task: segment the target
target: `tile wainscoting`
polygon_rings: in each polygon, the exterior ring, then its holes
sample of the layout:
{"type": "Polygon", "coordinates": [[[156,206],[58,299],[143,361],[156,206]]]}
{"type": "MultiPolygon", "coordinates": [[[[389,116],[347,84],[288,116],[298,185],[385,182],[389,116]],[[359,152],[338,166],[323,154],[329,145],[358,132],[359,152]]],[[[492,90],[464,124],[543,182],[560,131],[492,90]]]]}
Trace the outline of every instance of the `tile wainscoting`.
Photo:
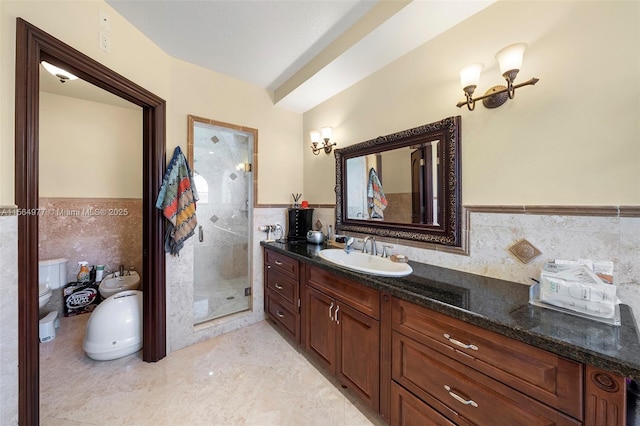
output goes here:
{"type": "MultiPolygon", "coordinates": [[[[0,384],[0,425],[13,425],[18,424],[18,313],[18,276],[17,233],[17,215],[10,216],[0,215],[0,292],[1,296],[0,301],[0,384]]],[[[1,206],[0,211],[5,209],[1,206]]]]}

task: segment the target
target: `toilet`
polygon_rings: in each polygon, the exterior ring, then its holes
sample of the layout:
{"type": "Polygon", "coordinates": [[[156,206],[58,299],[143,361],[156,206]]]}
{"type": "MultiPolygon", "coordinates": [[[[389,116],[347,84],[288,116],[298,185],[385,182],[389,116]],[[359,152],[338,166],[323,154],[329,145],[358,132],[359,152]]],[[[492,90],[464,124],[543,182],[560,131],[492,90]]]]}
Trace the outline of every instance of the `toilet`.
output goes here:
{"type": "MultiPolygon", "coordinates": [[[[52,290],[60,288],[66,283],[67,277],[67,264],[68,260],[64,258],[58,258],[39,261],[39,308],[43,308],[50,301],[52,294],[52,290]]],[[[40,342],[46,342],[55,338],[56,330],[59,326],[58,311],[52,311],[39,320],[39,338],[40,342]]]]}
{"type": "Polygon", "coordinates": [[[67,264],[68,260],[64,258],[59,258],[55,259],[47,259],[39,261],[39,308],[44,307],[49,301],[52,294],[52,290],[60,288],[66,284],[67,276],[67,264]]]}
{"type": "Polygon", "coordinates": [[[126,290],[109,297],[97,306],[90,316],[86,326],[83,348],[89,358],[100,361],[117,359],[139,351],[142,347],[142,292],[137,290],[126,290]]]}

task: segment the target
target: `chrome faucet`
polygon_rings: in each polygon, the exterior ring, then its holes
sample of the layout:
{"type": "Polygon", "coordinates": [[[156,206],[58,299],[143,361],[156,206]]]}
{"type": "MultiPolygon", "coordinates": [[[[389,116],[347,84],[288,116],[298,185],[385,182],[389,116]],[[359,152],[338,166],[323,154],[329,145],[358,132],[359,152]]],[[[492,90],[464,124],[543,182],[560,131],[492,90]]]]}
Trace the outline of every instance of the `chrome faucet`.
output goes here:
{"type": "Polygon", "coordinates": [[[376,255],[377,255],[376,241],[374,237],[372,236],[366,236],[364,240],[362,250],[363,253],[368,253],[366,246],[368,241],[371,241],[371,254],[375,256],[376,255]]]}

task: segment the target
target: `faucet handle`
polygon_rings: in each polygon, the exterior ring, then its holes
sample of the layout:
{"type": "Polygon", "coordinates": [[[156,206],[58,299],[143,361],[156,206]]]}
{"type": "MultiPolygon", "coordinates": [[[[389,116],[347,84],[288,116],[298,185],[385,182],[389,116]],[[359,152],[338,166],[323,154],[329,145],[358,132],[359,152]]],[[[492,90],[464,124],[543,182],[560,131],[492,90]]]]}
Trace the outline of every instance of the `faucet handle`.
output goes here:
{"type": "Polygon", "coordinates": [[[386,258],[389,256],[387,249],[393,248],[393,246],[391,245],[383,244],[382,247],[382,252],[381,257],[386,258]]]}

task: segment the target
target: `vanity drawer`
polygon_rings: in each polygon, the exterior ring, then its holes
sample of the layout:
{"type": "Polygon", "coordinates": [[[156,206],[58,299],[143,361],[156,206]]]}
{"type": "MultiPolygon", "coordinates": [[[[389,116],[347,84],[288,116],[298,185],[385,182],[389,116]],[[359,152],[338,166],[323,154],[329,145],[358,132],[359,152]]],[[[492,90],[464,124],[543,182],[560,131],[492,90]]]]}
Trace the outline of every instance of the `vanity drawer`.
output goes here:
{"type": "Polygon", "coordinates": [[[392,323],[393,329],[457,361],[483,373],[519,391],[581,420],[583,416],[583,368],[581,364],[501,335],[438,313],[406,301],[394,298],[393,302],[392,323]]]}
{"type": "Polygon", "coordinates": [[[297,312],[292,311],[288,304],[281,298],[271,290],[267,290],[265,297],[266,310],[270,318],[297,342],[300,340],[300,318],[297,312]]]}
{"type": "Polygon", "coordinates": [[[307,284],[325,293],[367,315],[375,319],[380,319],[380,300],[379,291],[350,280],[335,275],[322,269],[307,265],[307,284]]]}
{"type": "Polygon", "coordinates": [[[390,422],[392,426],[411,426],[415,425],[426,426],[455,426],[455,424],[415,396],[394,382],[391,382],[391,417],[390,422]]]}
{"type": "Polygon", "coordinates": [[[294,278],[297,282],[299,275],[299,262],[296,260],[279,253],[271,250],[265,249],[264,252],[265,269],[275,269],[294,278]]]}
{"type": "Polygon", "coordinates": [[[266,270],[266,280],[267,288],[271,290],[279,295],[293,306],[295,306],[297,312],[298,300],[298,281],[291,277],[282,273],[277,269],[273,268],[266,270]]]}
{"type": "Polygon", "coordinates": [[[392,337],[392,379],[457,424],[502,425],[579,425],[581,422],[531,398],[427,346],[394,331],[392,337]]]}

